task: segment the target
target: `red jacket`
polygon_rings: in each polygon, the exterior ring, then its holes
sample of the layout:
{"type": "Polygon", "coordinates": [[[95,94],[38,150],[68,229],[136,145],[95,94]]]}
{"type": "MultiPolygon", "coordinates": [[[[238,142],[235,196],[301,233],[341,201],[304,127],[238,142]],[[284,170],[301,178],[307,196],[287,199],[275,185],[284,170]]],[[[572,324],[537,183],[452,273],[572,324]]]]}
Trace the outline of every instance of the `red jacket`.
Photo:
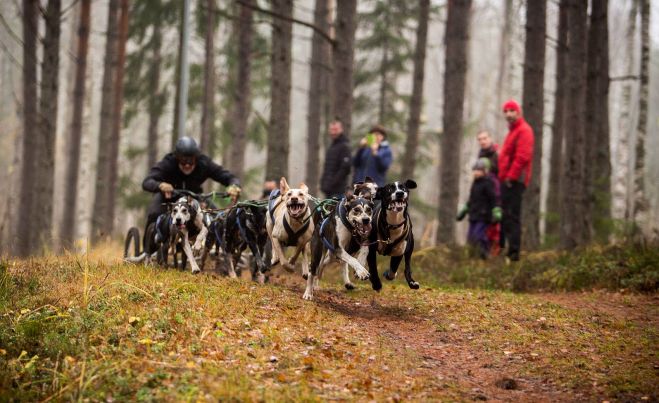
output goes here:
{"type": "Polygon", "coordinates": [[[527,188],[530,181],[532,168],[532,164],[534,145],[534,137],[533,130],[524,119],[521,117],[509,126],[510,131],[506,137],[502,148],[499,154],[499,178],[502,182],[506,180],[517,181],[523,182],[527,188]]]}

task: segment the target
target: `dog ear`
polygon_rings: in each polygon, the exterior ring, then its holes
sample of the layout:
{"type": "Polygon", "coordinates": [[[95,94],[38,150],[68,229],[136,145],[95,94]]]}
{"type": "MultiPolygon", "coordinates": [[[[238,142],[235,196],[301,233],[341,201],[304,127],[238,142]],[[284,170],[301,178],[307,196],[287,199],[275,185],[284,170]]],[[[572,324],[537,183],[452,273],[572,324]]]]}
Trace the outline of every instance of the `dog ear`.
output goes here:
{"type": "Polygon", "coordinates": [[[373,198],[373,200],[382,200],[382,199],[384,188],[378,187],[375,194],[373,198]]]}
{"type": "Polygon", "coordinates": [[[290,188],[287,182],[285,177],[282,177],[280,180],[280,192],[283,196],[286,192],[287,193],[290,188]]]}
{"type": "Polygon", "coordinates": [[[308,193],[309,189],[307,185],[303,182],[301,182],[299,186],[299,190],[300,189],[306,193],[308,193]]]}
{"type": "Polygon", "coordinates": [[[375,181],[370,176],[366,176],[364,180],[364,183],[375,183],[375,181]]]}
{"type": "Polygon", "coordinates": [[[352,191],[347,191],[345,194],[346,201],[348,204],[354,200],[355,200],[356,197],[352,191]]]}
{"type": "Polygon", "coordinates": [[[193,199],[192,197],[188,195],[187,198],[187,204],[189,205],[193,205],[193,199]]]}
{"type": "Polygon", "coordinates": [[[409,189],[413,189],[417,188],[417,184],[414,180],[408,179],[405,182],[405,186],[409,189]]]}

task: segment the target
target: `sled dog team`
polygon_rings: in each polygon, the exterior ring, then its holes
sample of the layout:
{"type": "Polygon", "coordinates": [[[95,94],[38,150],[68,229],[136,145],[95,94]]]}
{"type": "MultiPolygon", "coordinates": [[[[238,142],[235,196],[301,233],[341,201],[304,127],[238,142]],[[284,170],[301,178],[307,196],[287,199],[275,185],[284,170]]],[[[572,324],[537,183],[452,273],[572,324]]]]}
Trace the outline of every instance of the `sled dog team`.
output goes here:
{"type": "Polygon", "coordinates": [[[382,275],[388,280],[395,279],[400,262],[405,259],[404,276],[410,288],[418,289],[420,284],[413,279],[411,271],[411,258],[414,247],[412,224],[408,211],[410,191],[418,186],[413,180],[389,183],[380,188],[370,177],[353,185],[353,190],[328,208],[316,208],[305,184],[300,184],[298,188],[291,188],[283,176],[279,188],[272,191],[266,208],[248,203],[239,203],[235,207],[223,212],[214,220],[202,211],[199,202],[188,196],[180,198],[169,207],[169,231],[164,254],[176,254],[176,248],[180,247],[194,274],[201,270],[194,257],[193,251],[203,251],[201,261],[202,269],[212,247],[221,248],[228,261],[228,276],[237,277],[236,269],[243,251],[249,247],[255,261],[252,270],[252,279],[264,282],[264,273],[278,265],[290,272],[294,272],[296,263],[300,258],[302,275],[307,282],[303,298],[310,301],[326,266],[333,261],[341,262],[344,286],[348,289],[354,289],[348,274],[351,267],[359,280],[369,279],[374,290],[379,291],[382,287],[376,264],[377,254],[390,257],[390,266],[382,275]],[[268,266],[266,255],[268,237],[271,242],[271,259],[268,266]],[[286,258],[284,251],[288,246],[295,249],[291,257],[286,258]]]}

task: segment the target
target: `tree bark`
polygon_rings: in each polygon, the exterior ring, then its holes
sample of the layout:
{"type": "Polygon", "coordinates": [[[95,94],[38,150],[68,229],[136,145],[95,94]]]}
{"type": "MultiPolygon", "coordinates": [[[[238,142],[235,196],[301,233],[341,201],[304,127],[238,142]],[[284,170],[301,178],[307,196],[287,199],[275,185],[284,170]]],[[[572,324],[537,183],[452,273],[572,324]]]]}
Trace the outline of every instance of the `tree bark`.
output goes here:
{"type": "Polygon", "coordinates": [[[568,33],[567,0],[560,0],[559,19],[556,53],[556,86],[554,104],[554,112],[552,128],[549,187],[547,197],[547,214],[545,231],[546,235],[551,235],[558,238],[560,226],[559,224],[561,211],[561,180],[563,173],[564,134],[565,120],[565,102],[567,79],[567,59],[568,33]]]}
{"type": "Polygon", "coordinates": [[[642,236],[646,234],[649,205],[645,190],[645,145],[647,129],[648,111],[649,81],[649,64],[650,42],[649,34],[650,18],[650,0],[639,0],[640,4],[641,28],[640,82],[638,108],[639,113],[635,148],[634,169],[634,188],[633,217],[636,229],[636,235],[642,236]]]}
{"type": "Polygon", "coordinates": [[[334,114],[342,121],[345,135],[350,136],[352,119],[351,117],[353,101],[353,89],[354,85],[353,78],[354,44],[355,39],[357,4],[356,0],[342,0],[337,2],[336,7],[337,11],[335,23],[336,41],[333,51],[334,75],[333,80],[334,92],[333,106],[334,114]]]}
{"type": "Polygon", "coordinates": [[[66,188],[64,192],[64,209],[62,226],[60,231],[63,247],[72,247],[75,235],[75,224],[76,208],[81,145],[83,112],[85,95],[85,87],[91,13],[91,0],[82,0],[81,5],[76,58],[75,77],[71,130],[67,152],[68,156],[68,163],[66,169],[66,188]]]}
{"type": "MultiPolygon", "coordinates": [[[[321,115],[327,101],[327,95],[321,91],[329,74],[328,67],[329,62],[328,57],[330,49],[329,43],[318,33],[314,31],[312,39],[312,48],[308,98],[307,132],[307,144],[306,183],[311,194],[317,194],[319,189],[320,161],[320,139],[323,132],[321,121],[321,115]]],[[[329,9],[328,0],[316,0],[314,15],[314,25],[325,31],[329,31],[329,23],[328,19],[329,9]]]]}
{"type": "Polygon", "coordinates": [[[562,190],[563,198],[561,220],[561,246],[566,249],[571,249],[584,244],[587,239],[585,218],[587,207],[587,203],[583,188],[584,179],[585,149],[585,111],[586,75],[587,1],[581,0],[568,0],[569,46],[567,57],[567,70],[568,90],[566,104],[566,115],[565,138],[566,147],[565,160],[565,172],[562,190]]]}
{"type": "Polygon", "coordinates": [[[111,235],[114,229],[114,223],[116,207],[119,169],[118,164],[122,122],[122,110],[124,86],[124,77],[126,57],[126,47],[128,32],[129,4],[128,0],[121,0],[121,16],[119,22],[118,52],[114,96],[114,113],[108,165],[109,178],[108,183],[108,200],[109,204],[105,221],[106,228],[102,231],[106,234],[111,235]]]}
{"type": "Polygon", "coordinates": [[[448,2],[448,14],[445,39],[446,55],[444,82],[443,131],[440,142],[440,164],[439,168],[440,188],[438,218],[439,222],[438,231],[438,242],[447,244],[455,243],[455,220],[459,191],[460,155],[463,132],[463,113],[465,93],[465,82],[468,65],[469,26],[470,20],[471,0],[456,0],[448,2]]]}
{"type": "Polygon", "coordinates": [[[115,114],[114,109],[115,95],[114,97],[117,65],[117,18],[119,6],[119,0],[109,0],[108,7],[108,20],[106,38],[104,68],[102,88],[101,111],[99,134],[99,145],[96,172],[96,188],[92,218],[92,239],[95,241],[108,234],[104,232],[107,228],[106,220],[108,216],[109,206],[109,190],[110,176],[109,169],[110,151],[108,146],[112,139],[112,125],[115,114]]]}
{"type": "Polygon", "coordinates": [[[41,75],[41,89],[38,120],[39,124],[35,160],[39,162],[35,166],[37,180],[35,184],[36,191],[33,197],[33,213],[39,224],[32,233],[33,239],[33,251],[37,253],[52,246],[52,223],[54,190],[55,146],[57,123],[59,68],[59,48],[61,27],[60,22],[62,4],[61,0],[49,0],[44,17],[45,23],[45,34],[43,42],[43,57],[41,75]]]}
{"type": "Polygon", "coordinates": [[[608,23],[607,9],[609,0],[593,0],[592,5],[588,37],[588,56],[587,79],[586,112],[587,142],[586,147],[585,182],[584,187],[587,195],[591,213],[591,219],[593,234],[599,242],[607,243],[610,232],[611,205],[611,186],[610,177],[611,173],[608,104],[609,82],[608,23]]]}
{"type": "Polygon", "coordinates": [[[425,66],[430,0],[419,0],[419,17],[417,29],[416,45],[414,62],[413,85],[410,103],[410,114],[407,126],[407,135],[402,170],[401,179],[413,178],[416,164],[417,152],[419,137],[420,120],[423,104],[423,88],[425,72],[425,66]]]}
{"type": "Polygon", "coordinates": [[[214,59],[215,55],[214,51],[215,23],[215,12],[216,4],[215,0],[206,0],[206,23],[204,81],[201,126],[200,147],[202,151],[211,156],[213,155],[213,145],[212,141],[214,130],[215,107],[214,103],[215,91],[215,66],[214,59]]]}
{"type": "Polygon", "coordinates": [[[523,239],[527,248],[534,249],[540,245],[540,185],[542,181],[542,154],[544,115],[544,79],[546,24],[546,0],[527,1],[525,55],[523,89],[523,110],[525,118],[534,131],[534,144],[532,170],[533,174],[523,201],[522,218],[524,235],[523,239]]]}
{"type": "MultiPolygon", "coordinates": [[[[240,18],[236,23],[235,27],[238,37],[238,58],[237,75],[235,91],[232,95],[234,99],[233,102],[231,116],[233,137],[230,147],[230,154],[229,158],[231,168],[234,174],[241,178],[244,174],[245,158],[245,152],[247,140],[247,134],[250,111],[251,93],[251,61],[253,29],[253,10],[248,6],[244,5],[240,5],[240,18]]],[[[252,5],[254,0],[244,0],[248,5],[252,5]]]]}
{"type": "MultiPolygon", "coordinates": [[[[272,24],[271,95],[271,111],[268,138],[266,173],[266,178],[277,178],[288,175],[288,169],[290,117],[291,77],[291,57],[292,25],[290,21],[274,17],[272,24]]],[[[273,10],[287,17],[292,18],[293,7],[292,0],[271,0],[273,10]]]]}
{"type": "Polygon", "coordinates": [[[33,209],[33,205],[36,177],[36,160],[38,140],[37,105],[37,50],[39,2],[35,0],[23,0],[22,6],[23,16],[23,67],[23,142],[20,195],[20,205],[25,207],[18,209],[17,242],[17,256],[27,256],[31,254],[34,248],[32,236],[38,225],[33,209]]]}
{"type": "Polygon", "coordinates": [[[160,91],[160,80],[162,65],[162,57],[161,53],[162,45],[162,37],[161,26],[158,24],[153,24],[153,35],[152,39],[153,43],[153,55],[151,63],[151,70],[149,76],[150,81],[149,86],[149,99],[148,104],[149,118],[147,148],[147,170],[156,164],[158,157],[158,126],[165,102],[160,91]]]}

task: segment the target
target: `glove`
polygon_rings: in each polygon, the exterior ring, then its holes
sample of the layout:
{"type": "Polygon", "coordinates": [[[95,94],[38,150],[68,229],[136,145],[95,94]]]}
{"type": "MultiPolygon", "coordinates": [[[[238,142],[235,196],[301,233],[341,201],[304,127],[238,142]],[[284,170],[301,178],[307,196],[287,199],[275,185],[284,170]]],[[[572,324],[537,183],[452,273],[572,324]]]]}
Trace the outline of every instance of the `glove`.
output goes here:
{"type": "Polygon", "coordinates": [[[160,191],[163,193],[166,198],[171,198],[174,189],[172,185],[166,182],[161,182],[158,186],[160,191]]]}
{"type": "Polygon", "coordinates": [[[502,211],[501,207],[496,207],[492,209],[492,218],[493,222],[500,222],[502,219],[502,211]]]}
{"type": "Polygon", "coordinates": [[[456,221],[462,221],[466,216],[468,212],[469,209],[468,204],[464,204],[460,210],[459,211],[456,217],[456,221]]]}
{"type": "Polygon", "coordinates": [[[232,202],[234,202],[235,203],[240,195],[241,191],[241,188],[237,185],[233,184],[228,187],[227,188],[227,192],[231,198],[232,202]]]}

